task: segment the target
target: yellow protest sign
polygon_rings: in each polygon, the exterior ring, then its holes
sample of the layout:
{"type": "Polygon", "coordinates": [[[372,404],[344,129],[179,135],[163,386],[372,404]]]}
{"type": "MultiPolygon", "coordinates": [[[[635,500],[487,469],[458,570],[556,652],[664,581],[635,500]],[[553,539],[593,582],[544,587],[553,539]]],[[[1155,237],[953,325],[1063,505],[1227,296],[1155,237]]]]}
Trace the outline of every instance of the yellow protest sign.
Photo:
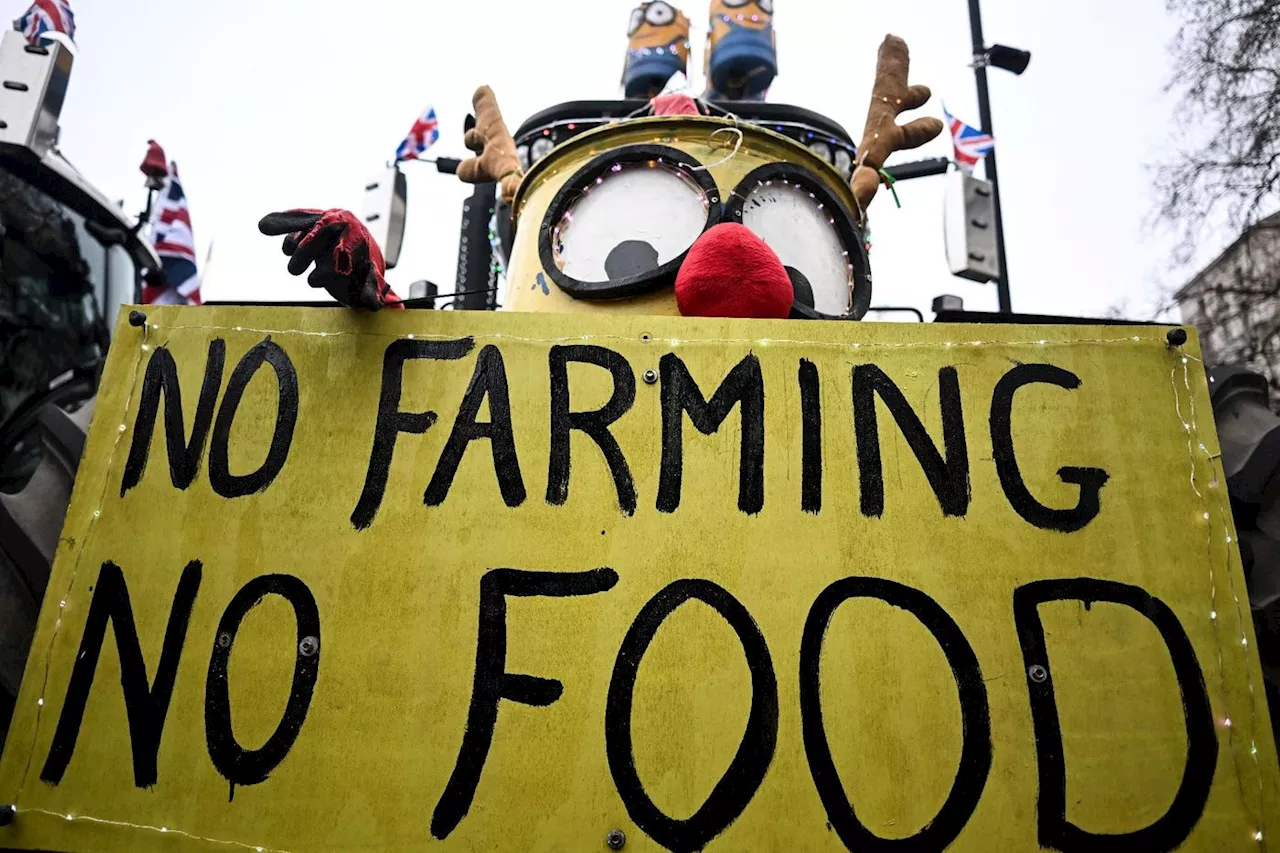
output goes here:
{"type": "Polygon", "coordinates": [[[1175,349],[1160,328],[1021,327],[734,321],[300,309],[160,308],[118,331],[0,770],[0,804],[15,805],[0,847],[62,851],[596,850],[874,850],[896,839],[904,850],[1258,850],[1280,826],[1277,763],[1203,371],[1194,340],[1175,349]]]}

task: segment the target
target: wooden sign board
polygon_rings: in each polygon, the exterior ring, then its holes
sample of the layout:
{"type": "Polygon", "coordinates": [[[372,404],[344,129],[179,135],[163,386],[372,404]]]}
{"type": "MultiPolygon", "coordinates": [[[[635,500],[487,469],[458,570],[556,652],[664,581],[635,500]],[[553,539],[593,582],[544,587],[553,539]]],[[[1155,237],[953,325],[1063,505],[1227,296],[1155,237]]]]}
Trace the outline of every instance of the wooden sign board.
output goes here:
{"type": "Polygon", "coordinates": [[[1198,345],[1170,348],[1163,329],[770,322],[303,309],[161,308],[118,330],[0,771],[0,803],[16,806],[0,847],[69,851],[594,850],[625,837],[626,850],[875,849],[878,840],[904,840],[902,850],[1256,850],[1277,824],[1280,779],[1198,345]]]}

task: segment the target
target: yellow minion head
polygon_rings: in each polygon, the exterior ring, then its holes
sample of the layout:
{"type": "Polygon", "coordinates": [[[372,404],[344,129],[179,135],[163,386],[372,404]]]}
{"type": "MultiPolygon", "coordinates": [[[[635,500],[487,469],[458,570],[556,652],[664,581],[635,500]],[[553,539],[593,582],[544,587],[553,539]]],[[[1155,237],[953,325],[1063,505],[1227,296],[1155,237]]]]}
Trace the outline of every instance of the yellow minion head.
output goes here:
{"type": "Polygon", "coordinates": [[[628,29],[629,60],[658,53],[670,53],[675,55],[683,66],[687,64],[690,52],[690,21],[684,14],[665,0],[649,0],[633,10],[628,29]]]}
{"type": "Polygon", "coordinates": [[[742,28],[754,30],[764,30],[772,27],[773,0],[713,0],[710,4],[710,21],[713,40],[718,37],[722,37],[735,28],[742,28]]]}
{"type": "Polygon", "coordinates": [[[840,173],[802,144],[758,126],[705,116],[680,115],[626,120],[572,137],[541,160],[527,175],[513,204],[516,227],[508,271],[507,308],[517,311],[855,319],[865,313],[871,297],[871,281],[856,199],[840,173]]]}
{"type": "Polygon", "coordinates": [[[712,0],[710,7],[710,22],[704,69],[711,99],[727,98],[753,100],[762,99],[777,73],[776,35],[772,24],[773,0],[712,0]]]}

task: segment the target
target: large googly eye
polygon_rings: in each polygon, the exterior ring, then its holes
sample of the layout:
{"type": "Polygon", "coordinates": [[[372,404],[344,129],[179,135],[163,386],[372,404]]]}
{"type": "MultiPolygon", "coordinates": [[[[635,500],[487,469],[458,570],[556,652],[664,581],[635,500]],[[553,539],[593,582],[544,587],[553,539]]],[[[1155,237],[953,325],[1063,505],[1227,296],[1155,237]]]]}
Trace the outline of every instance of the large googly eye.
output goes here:
{"type": "Polygon", "coordinates": [[[645,9],[645,19],[650,25],[657,26],[665,26],[675,21],[676,13],[673,7],[661,0],[649,4],[645,9]]]}
{"type": "Polygon", "coordinates": [[[633,36],[644,22],[645,18],[645,13],[643,8],[636,8],[632,12],[627,33],[628,37],[633,36]]]}
{"type": "Polygon", "coordinates": [[[699,187],[683,171],[654,163],[616,164],[584,189],[579,198],[568,206],[556,228],[555,265],[570,278],[590,282],[622,279],[652,272],[687,251],[705,228],[709,202],[699,187]]]}
{"type": "Polygon", "coordinates": [[[781,181],[771,181],[750,191],[743,205],[741,222],[774,250],[791,276],[796,289],[796,301],[822,314],[839,316],[847,313],[851,306],[851,276],[844,248],[828,211],[819,207],[821,203],[803,187],[781,181]]]}
{"type": "Polygon", "coordinates": [[[577,298],[620,298],[671,284],[686,253],[705,230],[719,220],[721,207],[713,178],[679,150],[657,146],[634,146],[610,152],[587,166],[566,184],[549,207],[540,238],[540,256],[543,266],[561,288],[577,298]]]}
{"type": "Polygon", "coordinates": [[[758,4],[761,10],[770,15],[773,13],[773,0],[758,0],[758,4]]]}
{"type": "Polygon", "coordinates": [[[859,316],[869,298],[869,283],[862,284],[863,292],[859,294],[855,269],[862,267],[861,244],[851,216],[843,204],[828,191],[819,179],[796,167],[775,164],[761,168],[747,177],[734,193],[731,215],[763,240],[778,256],[793,281],[796,309],[804,316],[840,317],[859,316]]]}
{"type": "Polygon", "coordinates": [[[723,0],[725,6],[732,8],[740,8],[746,5],[750,0],[723,0]]]}

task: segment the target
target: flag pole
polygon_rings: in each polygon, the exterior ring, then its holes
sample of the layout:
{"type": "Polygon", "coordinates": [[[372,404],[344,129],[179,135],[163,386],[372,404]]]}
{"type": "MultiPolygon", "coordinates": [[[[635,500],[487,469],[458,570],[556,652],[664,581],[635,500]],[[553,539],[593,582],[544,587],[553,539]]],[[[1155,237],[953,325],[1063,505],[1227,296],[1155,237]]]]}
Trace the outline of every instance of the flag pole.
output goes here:
{"type": "Polygon", "coordinates": [[[198,272],[197,289],[203,296],[203,287],[206,275],[210,267],[215,241],[211,239],[205,256],[204,263],[198,272]]]}
{"type": "Polygon", "coordinates": [[[434,164],[439,172],[447,174],[456,174],[457,168],[463,161],[459,159],[446,157],[429,157],[422,156],[404,160],[397,163],[410,163],[414,162],[434,164]]]}
{"type": "Polygon", "coordinates": [[[132,230],[134,234],[140,234],[149,224],[155,197],[157,191],[149,186],[144,210],[139,214],[138,219],[132,230]]]}
{"type": "MultiPolygon", "coordinates": [[[[973,64],[977,87],[981,128],[984,133],[994,136],[986,71],[987,53],[982,28],[979,0],[968,0],[972,40],[973,64]]],[[[997,172],[996,153],[994,148],[985,155],[985,175],[992,185],[995,225],[1000,275],[996,281],[999,314],[1012,314],[1000,196],[997,172]]]]}

